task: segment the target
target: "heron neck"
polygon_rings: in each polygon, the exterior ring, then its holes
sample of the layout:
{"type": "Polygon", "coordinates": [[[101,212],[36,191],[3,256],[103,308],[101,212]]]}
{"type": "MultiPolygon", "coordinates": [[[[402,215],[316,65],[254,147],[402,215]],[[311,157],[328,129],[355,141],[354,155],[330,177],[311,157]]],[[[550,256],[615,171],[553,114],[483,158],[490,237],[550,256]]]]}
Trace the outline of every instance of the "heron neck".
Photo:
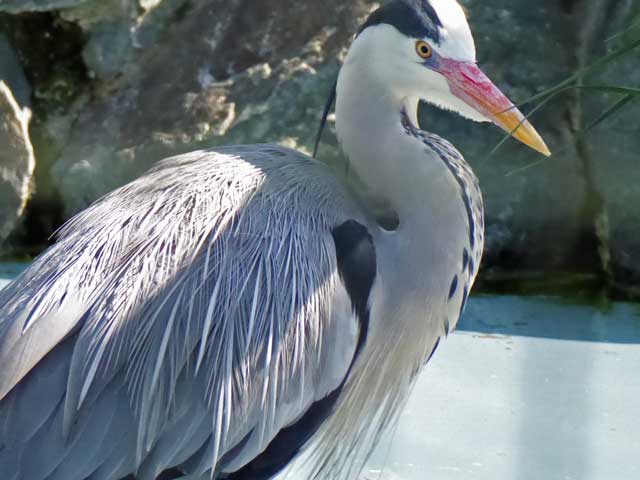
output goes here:
{"type": "Polygon", "coordinates": [[[406,216],[419,212],[423,208],[428,192],[427,183],[433,182],[444,171],[442,163],[437,161],[414,136],[408,134],[403,122],[403,117],[416,125],[418,100],[395,95],[382,85],[378,85],[374,80],[358,74],[357,69],[345,66],[341,72],[337,87],[336,110],[336,126],[339,140],[352,168],[372,194],[389,202],[398,214],[406,216]]]}

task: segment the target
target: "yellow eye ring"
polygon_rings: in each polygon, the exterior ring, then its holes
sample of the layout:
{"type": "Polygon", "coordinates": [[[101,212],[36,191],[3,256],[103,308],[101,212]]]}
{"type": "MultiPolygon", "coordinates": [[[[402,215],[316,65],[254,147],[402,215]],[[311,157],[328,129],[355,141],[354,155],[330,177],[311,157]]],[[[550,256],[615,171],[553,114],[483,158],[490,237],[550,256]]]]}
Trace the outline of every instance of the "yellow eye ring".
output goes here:
{"type": "Polygon", "coordinates": [[[427,42],[420,40],[416,42],[416,53],[423,59],[428,59],[432,56],[433,52],[432,48],[427,42]]]}

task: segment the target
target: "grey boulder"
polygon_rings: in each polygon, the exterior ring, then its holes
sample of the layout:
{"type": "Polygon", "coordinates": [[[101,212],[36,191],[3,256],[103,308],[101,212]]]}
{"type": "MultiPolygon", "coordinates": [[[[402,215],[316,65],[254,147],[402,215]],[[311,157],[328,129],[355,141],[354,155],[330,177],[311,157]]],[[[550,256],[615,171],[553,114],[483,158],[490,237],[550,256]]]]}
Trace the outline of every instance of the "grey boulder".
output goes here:
{"type": "Polygon", "coordinates": [[[29,109],[22,109],[18,104],[6,83],[0,81],[0,241],[4,240],[11,232],[23,211],[29,196],[31,180],[35,166],[35,160],[32,146],[29,139],[28,126],[31,115],[29,109]]]}

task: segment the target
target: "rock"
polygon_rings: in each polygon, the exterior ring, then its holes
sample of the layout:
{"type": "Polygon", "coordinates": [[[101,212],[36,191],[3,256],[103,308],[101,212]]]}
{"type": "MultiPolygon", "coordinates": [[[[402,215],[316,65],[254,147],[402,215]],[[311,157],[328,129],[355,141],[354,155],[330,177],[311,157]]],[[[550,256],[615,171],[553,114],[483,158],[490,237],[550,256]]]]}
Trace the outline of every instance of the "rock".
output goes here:
{"type": "Polygon", "coordinates": [[[73,8],[64,9],[60,13],[64,20],[78,24],[85,33],[87,40],[83,53],[84,60],[91,76],[105,80],[109,80],[123,74],[123,69],[135,68],[134,60],[137,52],[153,44],[173,21],[175,15],[179,15],[179,11],[188,4],[188,0],[138,0],[140,2],[115,0],[92,0],[78,4],[73,8]]]}
{"type": "Polygon", "coordinates": [[[52,12],[64,20],[75,23],[81,27],[86,37],[86,42],[83,54],[86,66],[92,76],[106,80],[111,79],[122,73],[122,67],[129,67],[136,49],[140,49],[152,42],[162,33],[164,27],[171,23],[171,16],[186,4],[189,0],[141,0],[137,1],[103,0],[0,0],[0,13],[20,14],[38,12],[52,12]]]}
{"type": "MultiPolygon", "coordinates": [[[[640,103],[637,98],[603,123],[584,135],[585,153],[588,159],[589,172],[602,205],[601,214],[598,220],[598,226],[603,243],[603,257],[615,288],[628,294],[640,296],[640,239],[637,234],[640,223],[640,141],[638,122],[640,115],[640,103]]],[[[630,1],[613,2],[607,18],[594,18],[591,29],[596,39],[609,38],[622,31],[635,19],[636,26],[640,18],[640,4],[630,1]]],[[[640,72],[638,68],[638,54],[636,53],[589,78],[589,83],[638,87],[640,83],[640,72]]],[[[620,99],[620,95],[584,92],[585,126],[620,99]]],[[[640,28],[636,28],[627,38],[622,37],[604,44],[600,41],[596,43],[597,55],[607,54],[607,49],[618,48],[633,41],[640,41],[640,28]]]]}
{"type": "Polygon", "coordinates": [[[75,6],[85,3],[92,0],[0,0],[0,12],[4,12],[13,14],[17,14],[29,12],[41,12],[48,11],[75,6]]]}
{"type": "Polygon", "coordinates": [[[31,90],[17,55],[5,35],[0,32],[0,81],[4,81],[11,91],[16,101],[21,108],[29,107],[31,103],[30,98],[31,94],[31,90]]]}
{"type": "Polygon", "coordinates": [[[60,12],[61,17],[66,21],[77,24],[83,31],[87,39],[83,52],[83,58],[90,76],[94,78],[105,79],[113,78],[122,72],[123,67],[126,68],[132,58],[134,46],[134,34],[139,12],[136,2],[113,0],[93,0],[79,4],[73,8],[66,9],[60,12]]]}
{"type": "Polygon", "coordinates": [[[0,143],[1,147],[0,152],[0,241],[4,240],[11,232],[23,211],[30,193],[30,184],[35,166],[35,160],[33,150],[29,139],[28,126],[31,115],[29,109],[21,109],[7,85],[0,80],[0,143]]]}
{"type": "Polygon", "coordinates": [[[98,196],[126,182],[165,156],[196,148],[226,143],[283,142],[308,149],[312,143],[323,107],[338,68],[336,58],[344,49],[369,5],[364,0],[347,4],[337,0],[315,6],[293,1],[267,0],[247,9],[246,3],[238,0],[196,2],[191,10],[183,11],[160,41],[137,53],[131,69],[123,68],[121,77],[96,94],[97,99],[81,113],[52,173],[64,200],[68,214],[78,211],[98,196]],[[293,18],[298,28],[290,29],[293,18]]]}

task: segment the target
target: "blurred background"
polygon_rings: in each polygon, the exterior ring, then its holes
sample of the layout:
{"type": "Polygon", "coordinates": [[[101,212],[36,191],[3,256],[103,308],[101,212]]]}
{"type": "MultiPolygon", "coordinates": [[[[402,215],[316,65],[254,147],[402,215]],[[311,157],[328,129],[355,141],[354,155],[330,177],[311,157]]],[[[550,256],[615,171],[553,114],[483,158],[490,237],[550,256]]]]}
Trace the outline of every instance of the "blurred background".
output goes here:
{"type": "MultiPolygon", "coordinates": [[[[142,173],[158,160],[176,153],[223,144],[277,142],[310,152],[324,103],[357,26],[378,3],[361,0],[0,0],[0,117],[0,251],[4,260],[29,259],[44,248],[58,225],[102,195],[142,173]]],[[[553,291],[568,288],[589,291],[589,295],[635,297],[640,296],[640,121],[640,106],[632,97],[590,131],[586,128],[625,95],[616,92],[570,89],[552,98],[531,119],[556,155],[546,161],[511,139],[492,152],[503,136],[494,126],[475,124],[426,106],[422,111],[421,125],[450,139],[462,152],[480,178],[486,201],[487,243],[479,289],[492,290],[553,291]]],[[[640,39],[640,3],[636,0],[463,0],[476,40],[479,64],[516,104],[549,89],[606,56],[640,39]]],[[[573,81],[599,85],[640,86],[640,49],[632,48],[573,81]]],[[[340,152],[330,127],[318,156],[325,161],[340,163],[340,152]]],[[[530,110],[544,100],[542,96],[523,108],[530,110]]]]}

